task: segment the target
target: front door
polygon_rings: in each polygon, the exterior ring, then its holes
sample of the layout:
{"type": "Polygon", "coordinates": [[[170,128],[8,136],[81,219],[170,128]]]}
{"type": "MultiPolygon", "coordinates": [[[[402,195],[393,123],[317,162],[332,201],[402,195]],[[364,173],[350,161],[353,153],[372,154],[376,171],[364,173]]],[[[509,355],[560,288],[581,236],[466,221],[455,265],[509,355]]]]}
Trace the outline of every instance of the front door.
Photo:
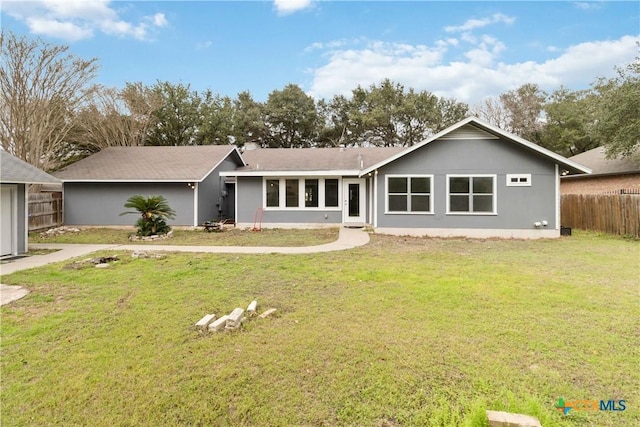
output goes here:
{"type": "Polygon", "coordinates": [[[343,197],[344,201],[343,206],[343,223],[347,224],[351,223],[352,224],[356,223],[363,224],[366,222],[366,215],[365,192],[366,187],[364,179],[343,179],[343,197]]]}

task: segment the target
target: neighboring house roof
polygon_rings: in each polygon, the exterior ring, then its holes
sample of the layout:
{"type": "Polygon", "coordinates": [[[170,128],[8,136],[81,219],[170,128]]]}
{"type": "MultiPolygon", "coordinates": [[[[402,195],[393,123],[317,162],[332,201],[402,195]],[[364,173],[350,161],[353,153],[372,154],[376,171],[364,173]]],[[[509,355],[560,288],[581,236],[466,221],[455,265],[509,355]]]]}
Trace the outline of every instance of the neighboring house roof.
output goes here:
{"type": "Polygon", "coordinates": [[[474,117],[469,117],[432,136],[427,139],[408,148],[361,171],[360,176],[367,174],[436,140],[441,139],[445,139],[454,132],[467,132],[469,127],[473,127],[497,137],[503,138],[520,145],[531,152],[536,153],[553,161],[573,173],[591,173],[590,169],[578,163],[524,139],[474,117]]]}
{"type": "MultiPolygon", "coordinates": [[[[604,147],[598,147],[571,157],[570,160],[580,163],[592,169],[592,175],[606,175],[632,173],[640,172],[640,147],[632,157],[627,157],[608,159],[606,157],[606,151],[604,147]]],[[[563,178],[574,178],[571,176],[567,176],[563,178]]]]}
{"type": "Polygon", "coordinates": [[[91,156],[70,165],[53,174],[64,182],[202,182],[222,161],[231,155],[239,166],[244,164],[239,152],[235,146],[225,145],[208,145],[204,146],[146,146],[124,147],[109,147],[91,156]]]}
{"type": "Polygon", "coordinates": [[[271,148],[248,150],[243,153],[243,157],[248,165],[233,171],[225,172],[221,175],[238,176],[263,176],[271,173],[281,175],[324,175],[328,176],[351,175],[358,175],[361,170],[370,166],[403,150],[401,147],[354,147],[347,148],[271,148]]]}
{"type": "Polygon", "coordinates": [[[60,181],[53,176],[45,172],[2,150],[0,150],[0,182],[4,183],[23,184],[38,184],[59,183],[60,181]]]}

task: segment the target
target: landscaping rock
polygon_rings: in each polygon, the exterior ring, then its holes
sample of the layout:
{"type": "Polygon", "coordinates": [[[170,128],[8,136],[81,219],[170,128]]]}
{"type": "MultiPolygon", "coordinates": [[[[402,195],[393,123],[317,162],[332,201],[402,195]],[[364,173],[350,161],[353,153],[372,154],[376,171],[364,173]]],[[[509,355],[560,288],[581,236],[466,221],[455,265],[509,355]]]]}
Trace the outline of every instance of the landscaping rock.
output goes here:
{"type": "Polygon", "coordinates": [[[253,300],[249,305],[247,309],[247,313],[249,317],[256,315],[257,304],[257,300],[253,300]]]}
{"type": "Polygon", "coordinates": [[[540,422],[536,417],[521,414],[517,414],[499,411],[493,411],[487,410],[486,412],[490,427],[542,427],[540,422]]]}
{"type": "Polygon", "coordinates": [[[70,233],[78,233],[81,231],[79,228],[73,227],[62,226],[60,227],[52,228],[41,233],[40,234],[41,237],[52,237],[70,233]]]}
{"type": "Polygon", "coordinates": [[[95,267],[98,268],[109,268],[110,266],[110,264],[106,263],[102,263],[100,264],[96,264],[95,267]]]}
{"type": "Polygon", "coordinates": [[[207,314],[194,325],[198,328],[203,329],[204,329],[211,323],[215,320],[215,314],[207,314]]]}
{"type": "Polygon", "coordinates": [[[241,323],[244,318],[244,310],[241,308],[235,308],[227,317],[226,328],[229,329],[235,329],[241,326],[241,323]]]}
{"type": "Polygon", "coordinates": [[[226,323],[229,317],[225,315],[211,323],[208,326],[209,331],[217,332],[226,326],[226,323]]]}
{"type": "Polygon", "coordinates": [[[268,317],[275,313],[278,310],[274,308],[271,308],[262,313],[259,317],[259,318],[263,319],[268,317]]]}
{"type": "Polygon", "coordinates": [[[164,255],[154,252],[139,251],[137,250],[132,253],[131,257],[137,259],[143,259],[148,258],[159,259],[164,257],[164,255]]]}
{"type": "Polygon", "coordinates": [[[129,236],[129,240],[132,241],[149,241],[162,240],[170,238],[173,236],[173,230],[172,230],[168,232],[169,233],[158,235],[144,236],[140,236],[133,234],[129,236]]]}
{"type": "Polygon", "coordinates": [[[89,259],[88,262],[99,265],[102,264],[107,264],[111,262],[118,261],[120,259],[116,256],[106,256],[108,257],[103,257],[93,258],[89,259]]]}

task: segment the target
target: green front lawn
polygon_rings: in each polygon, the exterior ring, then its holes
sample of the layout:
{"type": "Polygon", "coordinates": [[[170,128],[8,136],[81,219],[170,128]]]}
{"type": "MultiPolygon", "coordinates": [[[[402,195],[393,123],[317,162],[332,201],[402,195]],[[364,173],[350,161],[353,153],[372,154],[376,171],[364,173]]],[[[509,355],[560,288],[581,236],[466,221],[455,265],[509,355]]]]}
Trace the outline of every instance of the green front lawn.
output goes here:
{"type": "Polygon", "coordinates": [[[338,239],[339,228],[303,229],[263,229],[259,231],[253,231],[246,229],[228,228],[221,232],[206,232],[201,229],[194,230],[174,229],[173,236],[167,239],[148,241],[130,241],[128,236],[135,233],[135,228],[82,228],[80,232],[63,234],[58,236],[47,236],[43,233],[33,232],[29,234],[29,243],[66,243],[101,244],[182,245],[207,246],[272,246],[276,247],[291,246],[308,246],[319,245],[332,242],[338,239]]]}
{"type": "Polygon", "coordinates": [[[162,259],[131,259],[125,252],[111,268],[66,269],[64,263],[3,276],[2,283],[24,285],[33,291],[27,297],[2,308],[1,409],[3,425],[293,426],[349,426],[486,425],[485,408],[536,415],[544,426],[621,426],[640,424],[639,242],[578,232],[571,238],[536,241],[394,238],[374,235],[369,245],[349,251],[307,255],[170,254],[162,259]],[[239,332],[213,334],[196,331],[193,324],[207,313],[226,314],[236,307],[243,307],[256,298],[260,309],[278,308],[275,318],[249,320],[239,332]],[[626,400],[625,412],[572,412],[566,417],[553,408],[558,399],[626,400]]]}

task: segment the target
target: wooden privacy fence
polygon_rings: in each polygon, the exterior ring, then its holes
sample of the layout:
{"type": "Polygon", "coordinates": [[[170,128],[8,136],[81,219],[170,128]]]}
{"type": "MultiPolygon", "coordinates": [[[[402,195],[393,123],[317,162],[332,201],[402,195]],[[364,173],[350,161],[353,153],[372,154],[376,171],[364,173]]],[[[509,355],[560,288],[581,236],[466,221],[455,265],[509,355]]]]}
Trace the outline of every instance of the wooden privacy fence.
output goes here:
{"type": "Polygon", "coordinates": [[[40,193],[29,193],[28,202],[28,207],[29,231],[35,231],[53,227],[61,226],[63,223],[63,205],[62,192],[42,192],[40,193]]]}
{"type": "Polygon", "coordinates": [[[561,224],[566,227],[640,237],[640,195],[630,194],[598,194],[594,195],[584,194],[566,194],[561,197],[561,224]]]}

